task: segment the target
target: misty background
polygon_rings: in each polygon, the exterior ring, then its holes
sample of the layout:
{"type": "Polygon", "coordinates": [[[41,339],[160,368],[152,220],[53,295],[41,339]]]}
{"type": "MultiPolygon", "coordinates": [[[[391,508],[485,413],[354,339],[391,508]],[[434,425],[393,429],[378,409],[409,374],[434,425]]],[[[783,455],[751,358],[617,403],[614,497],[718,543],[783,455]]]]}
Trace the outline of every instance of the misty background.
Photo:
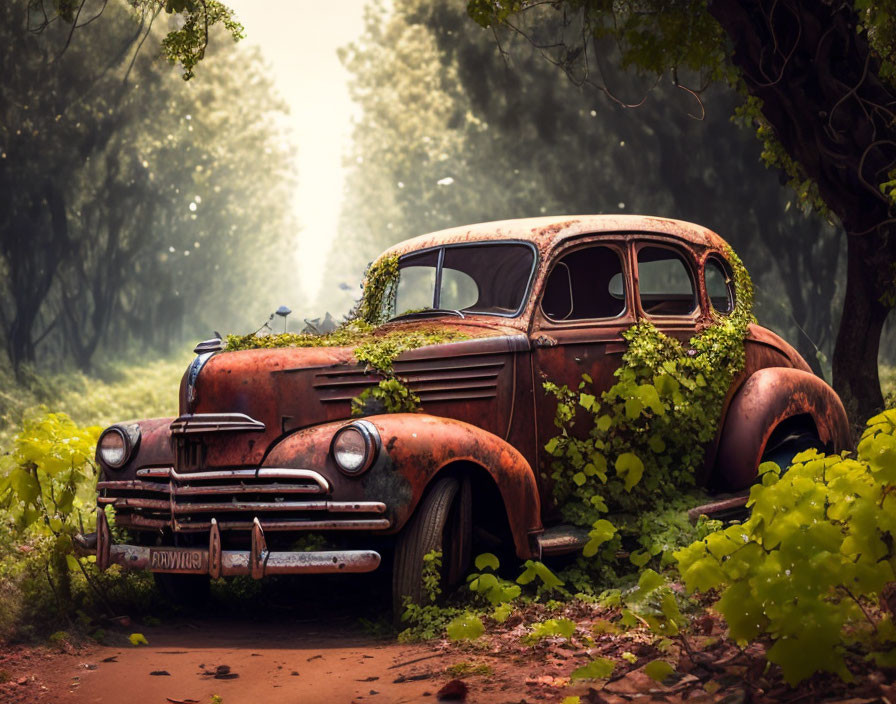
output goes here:
{"type": "MultiPolygon", "coordinates": [[[[729,119],[738,96],[721,88],[705,92],[700,105],[672,85],[657,87],[639,108],[625,108],[590,88],[579,88],[520,37],[483,30],[467,17],[464,0],[357,0],[328,4],[274,0],[230,0],[248,35],[240,44],[217,33],[191,82],[159,57],[159,42],[169,27],[167,17],[135,19],[124,1],[111,1],[100,19],[70,35],[60,23],[32,32],[25,0],[0,6],[0,331],[3,367],[20,371],[100,370],[112,360],[183,355],[214,332],[244,334],[258,328],[279,305],[291,307],[290,331],[329,311],[340,320],[360,294],[359,282],[367,264],[392,243],[429,231],[473,222],[539,215],[618,212],[653,214],[694,221],[721,233],[741,256],[755,280],[757,317],[797,347],[816,371],[826,376],[843,293],[846,236],[839,228],[799,209],[794,194],[763,166],[756,135],[729,119]]],[[[609,73],[605,78],[623,100],[639,100],[646,88],[635,75],[609,73]]],[[[893,330],[881,346],[892,365],[893,330]]]]}

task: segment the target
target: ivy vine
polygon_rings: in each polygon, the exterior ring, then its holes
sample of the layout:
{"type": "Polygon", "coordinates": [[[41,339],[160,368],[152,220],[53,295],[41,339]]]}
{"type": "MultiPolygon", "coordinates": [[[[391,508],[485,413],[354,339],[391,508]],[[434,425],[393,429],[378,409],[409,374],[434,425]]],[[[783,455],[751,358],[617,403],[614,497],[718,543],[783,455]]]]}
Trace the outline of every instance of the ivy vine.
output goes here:
{"type": "MultiPolygon", "coordinates": [[[[729,247],[726,252],[733,274],[736,306],[730,315],[714,314],[714,322],[685,344],[660,332],[650,321],[640,320],[622,334],[628,345],[613,386],[598,397],[592,390],[592,379],[586,374],[576,389],[545,382],[544,389],[558,399],[555,423],[560,433],[548,442],[545,449],[555,458],[551,466],[555,494],[565,520],[592,529],[584,555],[611,558],[618,547],[617,526],[604,518],[606,514],[637,513],[694,486],[697,472],[702,466],[706,447],[715,435],[726,395],[736,374],[744,368],[744,340],[751,322],[753,291],[750,277],[737,255],[729,247]],[[573,425],[581,429],[584,413],[587,433],[573,432],[573,425]]],[[[645,556],[632,557],[640,562],[645,556]]]]}
{"type": "Polygon", "coordinates": [[[426,346],[469,339],[468,335],[455,329],[430,325],[399,326],[383,327],[394,308],[399,274],[398,259],[396,255],[379,258],[369,269],[365,277],[363,295],[350,318],[335,330],[327,334],[289,333],[259,336],[255,333],[243,336],[228,335],[224,351],[294,347],[352,347],[355,358],[368,369],[381,375],[384,379],[352,400],[352,414],[357,416],[378,413],[414,412],[419,409],[419,399],[393,371],[393,361],[404,352],[426,346]]]}
{"type": "Polygon", "coordinates": [[[363,295],[357,310],[358,318],[372,325],[378,325],[386,322],[394,310],[395,306],[399,276],[399,255],[381,256],[368,269],[363,284],[363,295]]]}

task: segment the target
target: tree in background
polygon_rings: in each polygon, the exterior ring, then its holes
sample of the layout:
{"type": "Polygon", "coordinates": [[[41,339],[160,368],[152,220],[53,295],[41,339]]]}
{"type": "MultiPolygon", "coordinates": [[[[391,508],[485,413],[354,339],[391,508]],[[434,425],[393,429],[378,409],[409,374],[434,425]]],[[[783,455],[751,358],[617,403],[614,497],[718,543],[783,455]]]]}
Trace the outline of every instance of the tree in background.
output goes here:
{"type": "MultiPolygon", "coordinates": [[[[231,9],[217,0],[125,0],[139,20],[141,28],[146,24],[145,33],[141,45],[149,35],[154,21],[163,13],[179,20],[179,26],[171,29],[163,37],[157,34],[155,41],[159,42],[164,55],[171,63],[179,63],[183,69],[183,78],[189,81],[195,74],[195,67],[204,58],[211,36],[217,26],[222,27],[236,42],[243,37],[243,28],[236,19],[231,9]]],[[[66,36],[59,52],[59,56],[68,49],[77,31],[93,23],[103,15],[109,6],[109,0],[28,0],[27,27],[30,33],[41,34],[54,24],[62,25],[66,36]]]]}
{"type": "MultiPolygon", "coordinates": [[[[822,372],[829,348],[843,241],[839,230],[804,212],[790,193],[769,179],[752,136],[729,121],[737,96],[720,88],[713,89],[705,122],[691,118],[692,98],[671,92],[630,112],[572,84],[516,33],[498,27],[499,48],[492,33],[471,31],[463,2],[397,0],[389,13],[374,5],[370,10],[364,37],[343,52],[343,61],[353,76],[353,96],[363,109],[355,133],[338,254],[331,257],[330,281],[344,288],[341,308],[347,308],[365,266],[380,250],[401,239],[444,227],[486,220],[565,213],[622,212],[656,213],[695,221],[717,230],[735,246],[755,276],[759,314],[798,345],[810,364],[822,372]],[[788,239],[799,244],[781,252],[780,242],[788,239]],[[357,245],[347,251],[345,241],[357,245]]],[[[630,73],[611,76],[619,84],[638,82],[630,73]]]]}
{"type": "Polygon", "coordinates": [[[72,360],[85,369],[101,347],[120,354],[133,343],[163,351],[173,341],[207,335],[215,328],[256,327],[280,298],[292,274],[288,246],[295,229],[289,205],[293,177],[291,156],[275,120],[285,110],[275,98],[258,58],[223,42],[216,46],[217,55],[201,76],[186,84],[147,52],[136,53],[148,29],[133,21],[124,3],[110,3],[100,21],[78,29],[78,41],[72,42],[63,24],[49,25],[39,37],[27,30],[28,1],[20,0],[0,7],[0,67],[5,77],[0,92],[0,268],[1,272],[0,328],[10,360],[17,366],[37,360],[72,360]]]}
{"type": "Polygon", "coordinates": [[[469,0],[469,14],[484,27],[504,27],[525,37],[578,83],[596,88],[617,101],[622,100],[602,75],[598,44],[609,41],[618,65],[634,67],[654,84],[670,74],[673,85],[694,98],[696,111],[711,103],[706,88],[716,81],[739,86],[748,97],[740,112],[756,125],[767,164],[781,170],[804,203],[838,220],[849,235],[844,309],[833,355],[834,385],[853,418],[865,418],[883,404],[877,366],[882,328],[896,300],[896,139],[892,109],[896,102],[896,6],[891,2],[825,2],[821,0],[692,0],[676,3],[649,0],[645,2],[494,0],[469,0]]]}

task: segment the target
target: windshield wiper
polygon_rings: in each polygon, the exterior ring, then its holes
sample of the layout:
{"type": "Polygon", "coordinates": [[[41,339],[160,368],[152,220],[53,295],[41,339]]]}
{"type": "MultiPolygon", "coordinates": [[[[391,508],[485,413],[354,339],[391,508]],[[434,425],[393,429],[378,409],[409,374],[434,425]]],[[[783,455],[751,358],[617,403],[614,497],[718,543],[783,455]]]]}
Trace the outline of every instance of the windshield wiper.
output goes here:
{"type": "Polygon", "coordinates": [[[404,313],[391,318],[387,322],[391,322],[418,316],[435,315],[443,315],[448,314],[457,316],[464,320],[466,316],[460,310],[440,308],[426,308],[421,310],[404,313]]]}

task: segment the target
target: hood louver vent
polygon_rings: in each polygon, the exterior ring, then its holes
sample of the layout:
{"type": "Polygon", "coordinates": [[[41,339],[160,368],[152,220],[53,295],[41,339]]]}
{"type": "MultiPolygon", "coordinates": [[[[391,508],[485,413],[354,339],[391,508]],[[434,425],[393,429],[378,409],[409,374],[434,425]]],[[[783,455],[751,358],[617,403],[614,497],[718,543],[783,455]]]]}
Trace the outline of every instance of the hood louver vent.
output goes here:
{"type": "MultiPolygon", "coordinates": [[[[397,362],[394,366],[395,375],[403,380],[410,390],[419,396],[422,403],[494,398],[497,393],[497,381],[506,359],[503,355],[489,355],[470,358],[459,358],[397,362]]],[[[360,395],[364,390],[377,384],[382,378],[378,375],[369,373],[360,367],[318,372],[315,376],[314,388],[318,391],[322,403],[345,402],[360,395]]]]}

